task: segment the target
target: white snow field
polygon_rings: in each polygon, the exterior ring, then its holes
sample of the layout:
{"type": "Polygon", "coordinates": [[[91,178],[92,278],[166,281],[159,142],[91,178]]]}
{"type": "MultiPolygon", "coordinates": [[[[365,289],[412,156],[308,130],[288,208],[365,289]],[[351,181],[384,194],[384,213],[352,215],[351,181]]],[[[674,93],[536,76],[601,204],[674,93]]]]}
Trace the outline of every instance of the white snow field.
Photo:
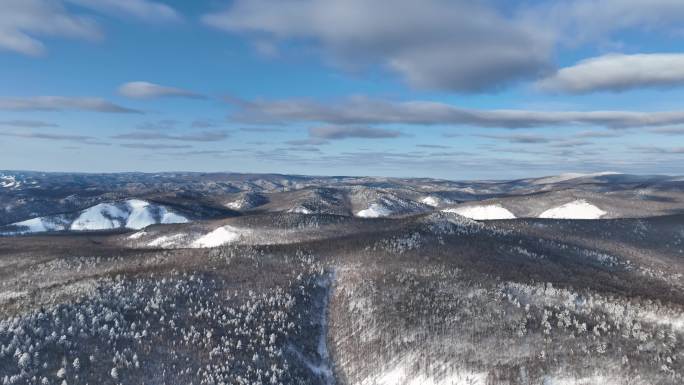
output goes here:
{"type": "Polygon", "coordinates": [[[291,213],[308,214],[312,214],[313,212],[313,211],[303,206],[296,206],[296,207],[290,209],[287,211],[291,213]]]}
{"type": "Polygon", "coordinates": [[[57,231],[62,231],[68,229],[69,223],[66,219],[60,216],[55,216],[53,217],[43,217],[35,218],[15,223],[14,225],[19,226],[25,227],[28,229],[24,232],[32,233],[36,232],[57,231]]]}
{"type": "Polygon", "coordinates": [[[473,372],[465,369],[455,370],[440,378],[436,378],[421,372],[416,372],[415,365],[421,358],[416,352],[400,359],[395,367],[383,371],[373,378],[368,378],[361,382],[364,385],[368,384],[387,385],[405,384],[414,385],[450,385],[454,384],[483,385],[487,384],[487,373],[481,372],[473,372]]]}
{"type": "Polygon", "coordinates": [[[442,210],[444,212],[455,213],[468,218],[478,220],[516,219],[514,214],[507,209],[497,204],[489,205],[470,206],[449,208],[442,210]]]}
{"type": "Polygon", "coordinates": [[[436,207],[439,205],[439,200],[436,198],[432,196],[428,196],[421,199],[421,203],[422,203],[429,206],[436,207]]]}
{"type": "Polygon", "coordinates": [[[101,203],[81,211],[75,219],[71,222],[63,215],[40,217],[14,223],[13,225],[24,228],[20,232],[29,233],[70,230],[74,231],[107,230],[120,228],[141,229],[150,225],[157,224],[188,223],[189,219],[170,210],[166,207],[138,199],[130,199],[124,202],[106,203],[101,203]]]}
{"type": "Polygon", "coordinates": [[[373,203],[367,209],[361,210],[356,213],[356,216],[366,218],[375,218],[388,216],[392,214],[390,210],[383,206],[377,203],[373,203]]]}
{"type": "Polygon", "coordinates": [[[131,199],[124,202],[124,205],[118,205],[110,203],[102,203],[87,209],[83,211],[79,217],[71,224],[70,230],[103,230],[124,227],[132,229],[141,229],[150,225],[160,223],[164,224],[177,223],[187,223],[188,219],[180,215],[173,212],[162,206],[155,205],[143,200],[135,199],[131,199]]]}
{"type": "Polygon", "coordinates": [[[577,200],[572,202],[547,210],[540,214],[538,218],[563,219],[598,219],[608,213],[585,200],[577,200]]]}
{"type": "Polygon", "coordinates": [[[217,247],[234,242],[240,238],[240,231],[234,227],[228,226],[224,226],[218,228],[199,238],[192,242],[191,247],[198,248],[208,248],[217,247]]]}

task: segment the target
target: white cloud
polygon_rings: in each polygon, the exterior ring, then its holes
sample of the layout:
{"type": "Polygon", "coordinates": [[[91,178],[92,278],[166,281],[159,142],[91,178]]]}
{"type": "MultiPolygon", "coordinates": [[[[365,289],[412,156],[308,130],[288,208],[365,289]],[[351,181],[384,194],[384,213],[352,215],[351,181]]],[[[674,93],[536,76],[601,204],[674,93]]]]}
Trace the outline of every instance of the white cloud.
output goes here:
{"type": "Polygon", "coordinates": [[[526,23],[530,23],[542,26],[548,31],[554,32],[560,41],[567,44],[575,44],[596,43],[605,44],[615,37],[617,33],[628,30],[645,30],[649,32],[660,32],[669,33],[681,29],[681,22],[684,18],[684,2],[677,0],[560,0],[540,3],[524,11],[526,23]]]}
{"type": "Polygon", "coordinates": [[[573,66],[560,69],[556,74],[540,81],[536,84],[541,89],[549,91],[573,93],[585,93],[595,91],[622,91],[630,89],[645,87],[668,87],[684,84],[684,54],[636,54],[632,55],[616,54],[611,54],[584,60],[573,66]]]}
{"type": "Polygon", "coordinates": [[[261,45],[268,37],[274,41],[290,39],[302,39],[318,43],[335,63],[345,67],[379,63],[400,75],[414,87],[463,91],[478,91],[521,79],[534,77],[549,67],[552,42],[530,25],[523,24],[509,18],[480,2],[428,0],[378,0],[374,1],[358,0],[238,0],[223,12],[206,15],[202,20],[208,25],[228,31],[250,33],[261,45]]]}
{"type": "Polygon", "coordinates": [[[338,103],[330,104],[318,103],[310,100],[242,101],[234,103],[237,108],[234,118],[245,122],[260,123],[320,122],[335,125],[366,125],[389,124],[426,125],[451,125],[502,128],[512,128],[554,127],[573,125],[597,126],[611,128],[650,127],[684,124],[684,111],[669,111],[647,112],[613,110],[579,111],[496,110],[472,109],[462,108],[441,102],[423,101],[396,102],[360,97],[356,97],[338,103]]]}
{"type": "Polygon", "coordinates": [[[54,127],[58,127],[58,125],[54,123],[40,121],[32,120],[7,120],[3,121],[0,121],[0,126],[6,126],[20,128],[35,128],[54,127]]]}
{"type": "Polygon", "coordinates": [[[162,132],[150,132],[147,131],[143,132],[136,132],[121,134],[111,137],[114,139],[151,140],[168,140],[194,142],[212,142],[224,140],[230,136],[228,132],[224,131],[209,131],[185,134],[169,134],[162,132]]]}
{"type": "Polygon", "coordinates": [[[37,97],[19,98],[14,98],[8,97],[0,98],[0,110],[25,111],[51,111],[74,110],[115,113],[140,113],[141,111],[121,106],[100,98],[92,97],[75,97],[53,96],[35,96],[37,97]]]}
{"type": "Polygon", "coordinates": [[[135,81],[126,83],[120,86],[118,90],[121,95],[131,98],[138,99],[150,99],[164,97],[181,97],[198,99],[204,97],[194,92],[178,88],[165,86],[143,81],[135,81]]]}
{"type": "Polygon", "coordinates": [[[681,32],[681,22],[684,18],[684,3],[680,0],[559,0],[551,2],[525,2],[511,5],[500,2],[487,2],[427,0],[422,1],[408,0],[236,0],[224,11],[205,15],[203,21],[210,26],[235,33],[244,33],[251,37],[257,46],[266,46],[271,56],[280,41],[311,43],[325,53],[325,58],[344,67],[381,65],[397,74],[411,85],[420,88],[467,92],[496,89],[516,80],[535,79],[548,74],[555,66],[551,58],[554,50],[568,45],[621,46],[622,42],[613,40],[625,32],[642,31],[672,34],[681,32]]]}
{"type": "Polygon", "coordinates": [[[131,16],[144,21],[153,22],[158,22],[179,21],[181,17],[176,10],[169,6],[159,2],[144,0],[65,0],[71,3],[105,13],[112,13],[124,16],[131,16]]]}
{"type": "Polygon", "coordinates": [[[358,138],[372,139],[391,138],[395,138],[402,135],[402,133],[398,131],[379,128],[350,126],[323,126],[321,127],[314,127],[309,129],[309,135],[313,138],[333,140],[337,139],[358,138]]]}
{"type": "Polygon", "coordinates": [[[3,0],[0,4],[0,49],[7,50],[34,56],[43,54],[47,50],[40,38],[49,37],[58,37],[94,40],[102,38],[102,32],[91,12],[113,13],[126,17],[130,16],[145,21],[164,21],[177,20],[181,17],[170,7],[160,3],[144,0],[3,0]]]}
{"type": "Polygon", "coordinates": [[[44,53],[45,49],[44,45],[36,36],[56,36],[86,39],[96,39],[101,37],[101,33],[98,27],[92,19],[84,15],[69,13],[60,1],[35,0],[3,0],[1,5],[0,18],[0,48],[29,55],[39,55],[44,53]]]}

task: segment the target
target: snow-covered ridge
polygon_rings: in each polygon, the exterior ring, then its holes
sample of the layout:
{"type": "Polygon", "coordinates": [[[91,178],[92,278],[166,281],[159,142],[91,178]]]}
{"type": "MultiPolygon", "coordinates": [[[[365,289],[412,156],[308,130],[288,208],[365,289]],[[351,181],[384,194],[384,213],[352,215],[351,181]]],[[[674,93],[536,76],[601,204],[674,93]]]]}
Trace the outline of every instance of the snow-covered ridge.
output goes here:
{"type": "Polygon", "coordinates": [[[245,210],[254,208],[262,205],[268,202],[268,199],[262,195],[257,193],[245,193],[235,200],[226,204],[225,206],[233,210],[245,210]]]}
{"type": "Polygon", "coordinates": [[[385,194],[381,195],[373,197],[365,198],[363,204],[367,205],[365,209],[361,209],[354,214],[358,217],[373,218],[384,217],[398,215],[414,214],[431,210],[428,205],[419,203],[415,201],[407,199],[391,194],[385,194]]]}
{"type": "Polygon", "coordinates": [[[488,205],[468,206],[443,209],[442,212],[455,213],[468,218],[478,220],[516,219],[514,214],[507,209],[497,204],[488,205]]]}
{"type": "Polygon", "coordinates": [[[607,171],[606,172],[588,173],[566,173],[555,176],[553,176],[537,179],[533,184],[550,184],[563,182],[568,181],[575,179],[589,177],[594,177],[610,175],[618,175],[621,173],[607,171]]]}
{"type": "Polygon", "coordinates": [[[122,202],[101,203],[79,212],[75,218],[64,214],[34,218],[24,221],[14,223],[10,226],[17,228],[17,233],[31,233],[53,231],[77,231],[108,230],[122,228],[141,229],[150,225],[157,224],[185,223],[190,220],[164,206],[137,199],[130,199],[122,202]]]}
{"type": "Polygon", "coordinates": [[[539,218],[564,219],[598,219],[608,213],[585,200],[577,200],[572,202],[546,210],[539,215],[539,218]]]}

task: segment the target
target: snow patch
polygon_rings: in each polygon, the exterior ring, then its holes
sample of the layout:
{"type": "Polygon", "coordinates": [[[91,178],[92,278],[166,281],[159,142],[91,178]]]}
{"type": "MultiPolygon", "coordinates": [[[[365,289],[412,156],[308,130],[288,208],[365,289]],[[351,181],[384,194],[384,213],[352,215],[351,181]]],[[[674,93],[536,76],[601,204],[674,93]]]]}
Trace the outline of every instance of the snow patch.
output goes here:
{"type": "Polygon", "coordinates": [[[169,248],[177,246],[181,244],[183,239],[186,236],[183,234],[173,234],[175,235],[161,236],[156,238],[149,242],[147,245],[151,247],[169,248]]]}
{"type": "Polygon", "coordinates": [[[190,221],[185,217],[176,213],[169,211],[164,207],[160,208],[162,214],[160,223],[164,224],[168,224],[187,223],[190,221]]]}
{"type": "Polygon", "coordinates": [[[297,206],[287,211],[291,213],[308,214],[312,214],[313,212],[313,211],[303,206],[297,206]]]}
{"type": "Polygon", "coordinates": [[[488,373],[484,372],[476,372],[464,369],[456,369],[438,377],[414,371],[414,362],[420,362],[421,356],[417,354],[402,358],[397,365],[380,373],[374,378],[368,378],[362,381],[361,384],[368,385],[372,384],[387,385],[406,384],[411,385],[447,385],[456,384],[483,385],[487,384],[488,373]]]}
{"type": "Polygon", "coordinates": [[[388,216],[392,214],[390,210],[383,206],[376,203],[372,203],[367,209],[361,210],[356,213],[356,216],[366,218],[375,218],[388,216]]]}
{"type": "Polygon", "coordinates": [[[619,379],[612,378],[604,376],[593,376],[589,377],[584,377],[580,378],[570,377],[545,377],[543,381],[543,385],[593,385],[597,384],[614,385],[624,384],[625,383],[623,378],[619,379]]]}
{"type": "Polygon", "coordinates": [[[468,218],[478,220],[487,220],[510,219],[516,219],[515,215],[507,209],[498,204],[496,205],[488,205],[468,206],[443,209],[442,212],[455,213],[468,218]]]}
{"type": "Polygon", "coordinates": [[[436,198],[432,196],[428,196],[421,199],[421,203],[422,203],[429,206],[435,207],[439,206],[439,200],[436,198]]]}
{"type": "Polygon", "coordinates": [[[147,234],[146,233],[145,231],[139,231],[134,233],[129,236],[128,235],[128,239],[138,239],[147,234]]]}
{"type": "Polygon", "coordinates": [[[18,226],[25,227],[27,232],[44,232],[48,230],[43,222],[42,218],[35,218],[15,223],[14,225],[18,226]]]}
{"type": "Polygon", "coordinates": [[[210,248],[232,243],[238,240],[241,235],[240,230],[231,226],[224,226],[216,229],[192,242],[191,247],[200,248],[210,248]]]}
{"type": "Polygon", "coordinates": [[[538,218],[563,219],[598,219],[608,213],[584,200],[577,200],[572,202],[547,210],[540,214],[538,218]]]}

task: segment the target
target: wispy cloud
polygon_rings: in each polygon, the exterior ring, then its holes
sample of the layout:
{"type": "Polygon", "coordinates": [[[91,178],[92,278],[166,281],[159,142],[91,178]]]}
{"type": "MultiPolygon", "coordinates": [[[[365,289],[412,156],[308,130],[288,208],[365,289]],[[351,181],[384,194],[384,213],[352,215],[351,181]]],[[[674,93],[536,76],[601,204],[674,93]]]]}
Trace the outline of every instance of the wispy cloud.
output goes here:
{"type": "Polygon", "coordinates": [[[29,120],[9,120],[7,121],[0,121],[0,126],[14,127],[21,128],[41,128],[54,127],[58,127],[58,125],[54,123],[45,122],[41,121],[29,120]]]}
{"type": "Polygon", "coordinates": [[[171,134],[163,132],[146,132],[133,132],[112,136],[112,139],[135,140],[169,140],[176,141],[199,142],[210,142],[224,140],[230,136],[228,132],[224,131],[210,131],[194,133],[176,134],[171,134]]]}
{"type": "Polygon", "coordinates": [[[608,131],[594,131],[590,130],[588,131],[582,131],[574,134],[574,136],[581,138],[610,138],[619,137],[623,135],[626,131],[614,131],[616,130],[608,131]]]}
{"type": "Polygon", "coordinates": [[[241,131],[250,132],[264,133],[271,132],[283,132],[284,130],[283,128],[267,127],[244,127],[240,128],[241,131]]]}
{"type": "Polygon", "coordinates": [[[475,136],[491,139],[500,140],[506,141],[511,143],[528,144],[536,144],[549,143],[554,139],[543,135],[531,134],[479,134],[475,136]]]}
{"type": "Polygon", "coordinates": [[[72,38],[88,40],[98,40],[104,35],[94,15],[83,13],[84,8],[101,13],[117,14],[123,17],[131,16],[139,20],[150,22],[155,21],[171,21],[181,19],[180,15],[172,8],[159,2],[144,0],[3,0],[0,15],[0,49],[12,51],[27,55],[36,56],[44,54],[46,50],[44,43],[39,39],[43,37],[53,37],[72,38]],[[79,13],[71,8],[67,4],[80,6],[79,13]]]}
{"type": "Polygon", "coordinates": [[[672,127],[661,127],[652,129],[649,131],[657,134],[670,135],[676,136],[683,135],[684,135],[684,126],[676,126],[672,127]]]}
{"type": "Polygon", "coordinates": [[[168,119],[163,119],[165,120],[150,121],[142,122],[135,127],[142,130],[157,131],[163,131],[175,129],[179,125],[179,121],[168,119]]]}
{"type": "Polygon", "coordinates": [[[636,54],[632,55],[616,54],[610,54],[584,60],[575,65],[561,69],[553,75],[538,82],[537,86],[541,89],[547,91],[572,93],[576,94],[597,91],[611,91],[615,92],[638,88],[653,87],[672,87],[684,84],[684,54],[636,54]]]}
{"type": "Polygon", "coordinates": [[[112,144],[105,142],[103,142],[92,136],[79,135],[55,133],[33,132],[14,132],[0,131],[0,136],[33,139],[38,139],[56,141],[65,141],[74,142],[91,145],[103,145],[107,146],[112,144]]]}
{"type": "Polygon", "coordinates": [[[504,15],[495,8],[481,2],[426,0],[420,1],[404,0],[351,1],[321,0],[237,0],[224,11],[206,15],[202,20],[208,25],[231,32],[251,34],[262,46],[267,38],[274,42],[301,38],[321,46],[333,63],[346,68],[378,63],[398,74],[414,87],[469,92],[499,87],[516,80],[533,77],[545,71],[550,65],[552,41],[535,29],[534,25],[525,25],[504,15]]]}
{"type": "Polygon", "coordinates": [[[220,123],[212,120],[204,119],[198,119],[191,122],[191,127],[194,128],[200,128],[204,129],[221,127],[223,125],[220,123]]]}
{"type": "Polygon", "coordinates": [[[144,0],[66,0],[67,2],[75,4],[105,13],[110,13],[126,17],[130,16],[143,21],[150,22],[172,22],[179,21],[183,18],[175,9],[163,3],[154,1],[144,0]]]}
{"type": "Polygon", "coordinates": [[[516,129],[518,128],[553,127],[577,125],[594,126],[617,129],[621,128],[659,126],[678,124],[684,124],[684,111],[668,111],[648,112],[617,110],[577,111],[496,110],[483,110],[463,108],[440,102],[424,101],[397,102],[359,97],[354,97],[335,104],[325,104],[309,100],[296,99],[269,101],[259,100],[250,102],[246,101],[236,104],[237,110],[234,115],[234,119],[250,122],[290,123],[299,122],[320,122],[332,125],[366,125],[389,124],[422,125],[449,125],[516,129]]]}
{"type": "Polygon", "coordinates": [[[375,139],[396,138],[402,135],[401,131],[378,128],[351,126],[321,126],[319,127],[313,127],[309,129],[309,133],[310,137],[315,138],[329,140],[335,140],[353,138],[375,139]]]}
{"type": "Polygon", "coordinates": [[[203,99],[206,97],[191,91],[179,88],[160,85],[144,81],[135,81],[123,84],[117,89],[120,94],[129,98],[138,99],[152,99],[164,97],[178,97],[194,99],[203,99]]]}
{"type": "Polygon", "coordinates": [[[315,146],[322,145],[331,143],[329,141],[321,138],[317,138],[309,137],[311,138],[303,139],[291,140],[284,142],[287,144],[294,146],[308,146],[306,145],[315,146]]]}
{"type": "Polygon", "coordinates": [[[3,0],[0,15],[0,49],[8,50],[34,56],[43,54],[46,50],[44,45],[35,35],[65,37],[93,40],[101,38],[101,31],[93,19],[84,15],[70,13],[60,1],[36,0],[3,0]]]}
{"type": "Polygon", "coordinates": [[[94,97],[75,97],[53,96],[35,96],[37,97],[20,98],[4,97],[0,97],[0,110],[25,111],[52,111],[75,110],[96,112],[117,113],[142,113],[141,111],[121,106],[100,98],[94,97]]]}
{"type": "Polygon", "coordinates": [[[416,147],[424,148],[437,149],[448,149],[452,147],[450,146],[442,145],[428,144],[417,144],[416,147]]]}
{"type": "Polygon", "coordinates": [[[644,153],[670,155],[684,155],[684,147],[669,147],[647,146],[636,146],[631,148],[635,150],[644,153]]]}
{"type": "Polygon", "coordinates": [[[170,144],[148,143],[124,143],[118,145],[121,147],[137,149],[153,150],[164,149],[178,149],[193,148],[189,145],[174,145],[170,144]]]}

